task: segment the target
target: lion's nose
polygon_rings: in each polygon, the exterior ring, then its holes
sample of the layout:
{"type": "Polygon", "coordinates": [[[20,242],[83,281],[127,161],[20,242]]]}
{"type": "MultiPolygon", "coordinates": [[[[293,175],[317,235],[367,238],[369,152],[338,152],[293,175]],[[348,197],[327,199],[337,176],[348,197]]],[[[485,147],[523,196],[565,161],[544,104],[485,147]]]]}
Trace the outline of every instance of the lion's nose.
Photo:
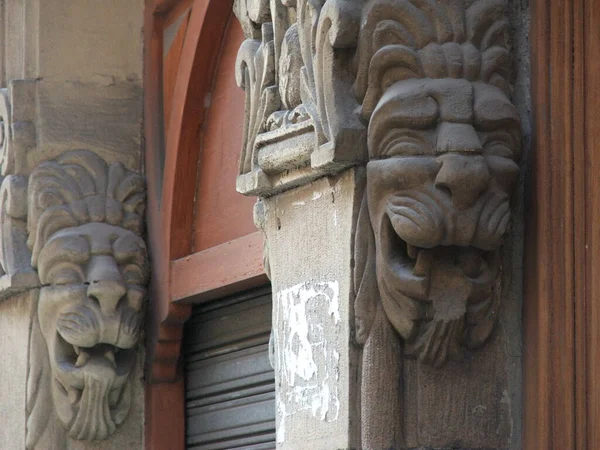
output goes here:
{"type": "Polygon", "coordinates": [[[126,285],[124,283],[118,266],[114,258],[109,255],[93,255],[88,264],[87,280],[89,284],[87,293],[89,298],[98,302],[103,313],[108,316],[114,314],[118,307],[119,301],[123,298],[127,291],[126,285]]]}
{"type": "Polygon", "coordinates": [[[457,123],[443,122],[439,130],[436,149],[441,166],[435,180],[435,186],[440,189],[448,191],[454,206],[459,209],[465,209],[472,205],[487,188],[490,180],[490,175],[486,161],[481,155],[483,149],[477,132],[471,124],[465,123],[457,123]]]}
{"type": "Polygon", "coordinates": [[[88,297],[89,298],[97,301],[103,313],[107,316],[113,315],[117,310],[119,302],[125,295],[127,291],[126,286],[120,281],[105,280],[107,281],[91,281],[87,291],[88,297]]]}
{"type": "Polygon", "coordinates": [[[441,167],[435,179],[435,187],[442,189],[447,190],[455,207],[459,209],[465,209],[471,206],[487,188],[490,180],[490,175],[486,161],[481,155],[466,156],[462,154],[456,154],[448,153],[437,157],[441,163],[441,167]]]}

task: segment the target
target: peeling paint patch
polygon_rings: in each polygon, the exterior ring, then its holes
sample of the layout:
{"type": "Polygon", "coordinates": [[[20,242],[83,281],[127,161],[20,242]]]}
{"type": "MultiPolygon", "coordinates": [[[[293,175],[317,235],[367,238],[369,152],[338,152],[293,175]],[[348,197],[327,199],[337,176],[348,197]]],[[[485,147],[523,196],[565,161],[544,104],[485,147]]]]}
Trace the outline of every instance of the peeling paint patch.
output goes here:
{"type": "Polygon", "coordinates": [[[340,353],[333,346],[341,322],[340,315],[339,284],[336,280],[325,282],[306,282],[278,292],[276,298],[275,348],[276,374],[278,387],[277,400],[277,440],[280,444],[285,441],[286,425],[292,416],[299,414],[321,421],[332,422],[338,419],[340,407],[338,389],[340,353]]]}

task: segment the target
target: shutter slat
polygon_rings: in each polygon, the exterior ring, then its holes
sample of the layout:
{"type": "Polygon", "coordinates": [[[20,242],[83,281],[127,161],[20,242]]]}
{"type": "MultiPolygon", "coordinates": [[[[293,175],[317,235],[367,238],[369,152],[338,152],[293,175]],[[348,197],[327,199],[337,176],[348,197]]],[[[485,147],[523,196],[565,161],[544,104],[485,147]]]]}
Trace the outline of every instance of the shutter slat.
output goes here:
{"type": "Polygon", "coordinates": [[[184,364],[186,379],[186,437],[188,449],[209,450],[240,448],[258,450],[275,448],[275,397],[274,374],[268,359],[268,344],[271,327],[271,312],[272,306],[270,290],[261,289],[194,307],[191,318],[186,326],[184,345],[184,364]]]}

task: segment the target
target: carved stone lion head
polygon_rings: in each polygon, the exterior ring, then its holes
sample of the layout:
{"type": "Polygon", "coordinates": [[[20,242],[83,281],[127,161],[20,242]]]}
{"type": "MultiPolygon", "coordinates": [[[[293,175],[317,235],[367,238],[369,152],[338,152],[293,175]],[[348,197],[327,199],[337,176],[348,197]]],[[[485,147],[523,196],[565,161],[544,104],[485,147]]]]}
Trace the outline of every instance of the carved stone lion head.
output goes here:
{"type": "Polygon", "coordinates": [[[123,422],[129,410],[131,398],[131,373],[135,365],[136,349],[143,320],[142,310],[146,294],[148,264],[145,244],[141,236],[145,198],[144,181],[141,176],[127,170],[119,162],[108,165],[95,153],[81,150],[67,153],[55,160],[41,163],[29,177],[28,244],[32,251],[32,266],[37,269],[41,283],[37,312],[40,332],[46,344],[51,375],[50,388],[56,414],[71,438],[86,440],[106,439],[123,422]]]}
{"type": "MultiPolygon", "coordinates": [[[[367,185],[361,220],[369,221],[374,249],[371,253],[381,303],[388,319],[404,340],[406,353],[438,367],[448,359],[461,358],[464,349],[478,346],[489,336],[497,317],[497,296],[493,291],[500,268],[499,248],[510,222],[509,195],[519,175],[518,161],[521,138],[519,116],[510,99],[508,78],[509,56],[505,40],[504,1],[486,0],[456,1],[400,0],[371,2],[365,14],[359,40],[356,94],[362,101],[362,116],[368,123],[368,144],[367,185]]],[[[358,295],[356,310],[358,339],[365,341],[375,310],[358,295]]]]}

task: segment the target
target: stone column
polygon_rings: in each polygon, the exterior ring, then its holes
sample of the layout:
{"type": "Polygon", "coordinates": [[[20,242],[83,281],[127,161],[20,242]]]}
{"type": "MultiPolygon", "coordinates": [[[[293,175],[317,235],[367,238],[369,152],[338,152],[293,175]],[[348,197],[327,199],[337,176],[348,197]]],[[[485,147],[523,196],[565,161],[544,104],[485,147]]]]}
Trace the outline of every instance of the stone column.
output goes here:
{"type": "Polygon", "coordinates": [[[520,243],[511,238],[511,209],[515,211],[513,192],[519,181],[522,132],[520,112],[512,98],[508,15],[504,0],[445,1],[382,0],[238,0],[234,8],[248,39],[240,47],[237,65],[238,84],[246,91],[246,129],[237,185],[239,193],[259,196],[255,220],[266,236],[265,259],[273,285],[274,318],[272,344],[277,393],[277,444],[282,449],[329,449],[333,448],[396,449],[431,448],[490,449],[520,448],[520,397],[519,268],[520,243]]]}
{"type": "Polygon", "coordinates": [[[4,363],[0,365],[2,417],[0,448],[23,448],[43,450],[137,448],[143,447],[143,396],[142,375],[143,353],[139,345],[148,272],[144,233],[145,184],[142,174],[142,38],[143,2],[76,0],[8,0],[0,3],[1,36],[0,63],[0,336],[4,363]]]}

